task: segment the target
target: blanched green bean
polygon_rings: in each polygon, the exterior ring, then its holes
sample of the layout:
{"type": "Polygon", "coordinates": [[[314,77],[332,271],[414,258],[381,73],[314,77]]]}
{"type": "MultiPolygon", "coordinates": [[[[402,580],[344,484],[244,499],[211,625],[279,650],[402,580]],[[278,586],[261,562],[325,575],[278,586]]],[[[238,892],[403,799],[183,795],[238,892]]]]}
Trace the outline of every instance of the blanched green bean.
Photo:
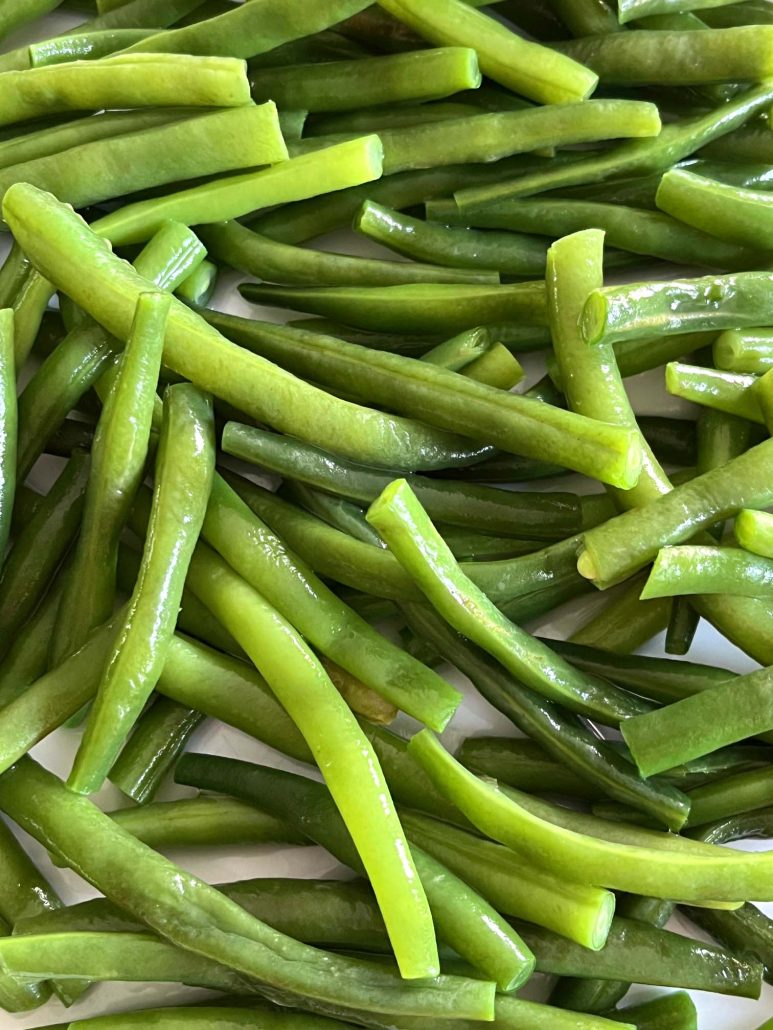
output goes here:
{"type": "Polygon", "coordinates": [[[727,594],[754,597],[773,597],[773,563],[767,557],[760,557],[735,548],[687,545],[663,548],[659,551],[642,594],[643,598],[676,596],[686,594],[727,594]]]}
{"type": "Polygon", "coordinates": [[[763,424],[764,419],[757,392],[754,388],[758,380],[757,376],[671,362],[666,368],[666,385],[669,393],[700,404],[711,410],[720,411],[738,418],[763,424]]]}
{"type": "Polygon", "coordinates": [[[1,308],[0,313],[0,556],[4,557],[10,534],[16,488],[18,418],[16,392],[16,370],[14,352],[14,317],[12,308],[1,308]]]}
{"type": "Polygon", "coordinates": [[[765,441],[717,469],[713,469],[678,487],[642,508],[627,512],[585,533],[578,563],[579,572],[603,588],[623,580],[653,559],[661,547],[686,541],[702,528],[706,528],[746,507],[762,508],[773,502],[768,466],[773,460],[773,443],[765,441]]]}
{"type": "Polygon", "coordinates": [[[268,282],[307,286],[331,285],[378,286],[424,282],[499,283],[497,270],[452,269],[437,265],[391,261],[313,250],[282,243],[258,234],[235,221],[228,221],[207,227],[200,233],[212,256],[239,270],[268,282]]]}

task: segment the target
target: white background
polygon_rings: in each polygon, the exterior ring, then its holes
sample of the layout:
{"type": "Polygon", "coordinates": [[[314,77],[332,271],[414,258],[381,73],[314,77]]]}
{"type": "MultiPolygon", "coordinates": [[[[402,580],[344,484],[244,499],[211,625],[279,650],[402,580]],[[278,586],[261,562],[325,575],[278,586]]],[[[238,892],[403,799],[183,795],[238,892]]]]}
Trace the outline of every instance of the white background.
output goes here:
{"type": "MultiPolygon", "coordinates": [[[[313,877],[347,876],[347,871],[320,848],[278,847],[262,846],[180,850],[169,854],[179,865],[213,883],[262,876],[313,877]]],[[[108,984],[96,986],[67,1013],[56,999],[29,1015],[0,1014],[0,1030],[23,1030],[104,1013],[167,1005],[207,996],[207,992],[168,985],[108,984]]],[[[759,1002],[693,992],[698,1009],[700,1030],[754,1030],[773,1014],[773,987],[765,985],[759,1002]]],[[[195,733],[189,746],[194,751],[215,753],[274,765],[308,774],[308,767],[295,763],[240,732],[209,719],[195,733]]],[[[512,724],[480,698],[464,679],[449,669],[448,677],[465,690],[465,702],[442,739],[452,751],[469,735],[513,734],[512,724]]],[[[705,623],[701,624],[688,658],[742,672],[755,668],[751,660],[728,643],[705,623]]],[[[685,414],[688,410],[664,392],[661,372],[647,374],[628,381],[637,411],[642,414],[685,414]]],[[[96,892],[73,873],[52,866],[43,847],[20,831],[25,847],[67,904],[95,896],[96,892]]],[[[79,736],[76,730],[59,730],[35,749],[32,755],[62,778],[68,774],[79,736]]],[[[602,599],[599,594],[557,610],[550,617],[527,627],[553,637],[565,637],[602,599]]],[[[241,315],[285,317],[279,312],[261,311],[244,303],[233,290],[240,277],[230,275],[221,284],[215,306],[241,315]]],[[[55,33],[77,22],[66,14],[46,18],[47,32],[35,35],[19,32],[9,39],[3,50],[55,33]]],[[[351,235],[342,233],[314,245],[387,257],[395,256],[355,240],[351,235]]],[[[108,786],[96,799],[107,810],[123,806],[127,800],[116,790],[108,786]]],[[[195,791],[170,785],[160,793],[159,799],[192,796],[195,791]]],[[[545,997],[546,978],[536,977],[525,993],[532,997],[545,997]]],[[[658,988],[636,987],[627,1000],[643,1000],[661,992],[658,988]]],[[[33,476],[34,485],[47,487],[52,469],[37,469],[33,476]]],[[[541,372],[538,359],[527,357],[524,361],[532,382],[541,372]]],[[[700,931],[677,918],[669,926],[701,938],[700,931]]],[[[662,635],[645,648],[645,653],[662,655],[662,635]]],[[[395,727],[411,733],[411,721],[406,718],[395,727]]],[[[740,845],[751,850],[767,847],[764,841],[740,845]]],[[[568,489],[564,478],[555,488],[568,489]]]]}

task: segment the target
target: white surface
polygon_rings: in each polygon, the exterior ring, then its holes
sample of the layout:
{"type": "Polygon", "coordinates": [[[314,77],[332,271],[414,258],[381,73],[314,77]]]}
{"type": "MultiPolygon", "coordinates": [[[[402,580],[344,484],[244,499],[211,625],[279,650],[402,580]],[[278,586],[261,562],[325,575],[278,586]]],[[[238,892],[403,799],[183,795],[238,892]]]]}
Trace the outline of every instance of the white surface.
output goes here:
{"type": "MultiPolygon", "coordinates": [[[[314,877],[347,876],[346,870],[320,848],[258,846],[183,850],[168,853],[182,867],[212,883],[262,876],[314,877]]],[[[208,996],[208,992],[169,985],[107,984],[94,986],[83,999],[67,1011],[55,999],[29,1015],[0,1014],[0,1030],[25,1030],[100,1014],[181,1003],[208,996]]],[[[701,1030],[754,1030],[773,1014],[773,987],[765,985],[760,1002],[694,992],[701,1030]]],[[[308,768],[288,759],[244,734],[213,720],[207,720],[195,733],[188,748],[263,763],[308,774],[308,768]]],[[[465,702],[442,739],[452,751],[466,736],[514,733],[511,722],[490,706],[456,672],[446,668],[448,678],[465,690],[465,702]]],[[[702,622],[688,658],[745,673],[755,667],[754,663],[702,622]]],[[[97,895],[75,873],[52,866],[44,849],[21,831],[24,846],[67,904],[97,895]]],[[[648,414],[685,414],[686,407],[663,391],[662,374],[650,373],[628,381],[637,411],[648,414]]],[[[78,731],[62,729],[35,748],[32,755],[46,767],[63,778],[68,774],[79,737],[78,731]]],[[[552,637],[565,637],[603,597],[595,595],[564,607],[529,627],[552,637]]],[[[242,302],[232,288],[242,277],[230,276],[219,293],[221,308],[258,318],[259,310],[242,302]]],[[[364,246],[341,233],[323,243],[331,249],[349,249],[364,254],[364,246]]],[[[96,799],[107,810],[123,806],[126,800],[115,788],[107,787],[96,799]]],[[[158,799],[193,796],[196,791],[168,784],[158,799]]],[[[659,988],[635,987],[626,1001],[642,1000],[664,992],[659,988]]],[[[74,19],[61,15],[46,20],[52,34],[74,23],[74,19]]],[[[544,977],[536,977],[525,993],[542,999],[547,985],[544,977]]],[[[682,920],[673,920],[670,927],[700,938],[702,933],[682,920]]],[[[539,360],[528,356],[524,362],[533,380],[540,374],[539,360]]],[[[661,636],[644,649],[647,654],[663,654],[661,636]]],[[[8,49],[32,38],[19,32],[3,49],[8,49]]],[[[761,850],[768,842],[750,842],[740,845],[749,850],[761,850]]],[[[33,474],[36,485],[42,485],[47,472],[38,470],[33,474]]],[[[395,256],[374,246],[367,252],[387,257],[395,256]]],[[[403,725],[409,733],[411,720],[405,718],[403,725]]],[[[773,905],[763,906],[773,916],[773,905]]],[[[555,487],[566,489],[565,479],[555,487]]]]}

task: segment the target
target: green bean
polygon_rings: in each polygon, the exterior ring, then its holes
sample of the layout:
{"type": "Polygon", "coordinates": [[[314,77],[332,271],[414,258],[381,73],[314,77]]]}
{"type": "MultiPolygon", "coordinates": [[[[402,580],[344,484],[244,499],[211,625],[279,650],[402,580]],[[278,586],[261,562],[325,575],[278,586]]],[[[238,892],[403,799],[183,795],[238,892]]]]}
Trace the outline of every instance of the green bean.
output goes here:
{"type": "Polygon", "coordinates": [[[138,201],[100,219],[94,225],[94,229],[117,245],[139,242],[149,237],[165,219],[174,219],[190,224],[221,221],[241,216],[260,208],[302,199],[319,194],[320,189],[329,192],[371,181],[381,175],[382,148],[377,136],[367,136],[326,147],[319,151],[281,162],[274,167],[219,179],[156,198],[138,201]]]}
{"type": "MultiPolygon", "coordinates": [[[[493,162],[510,156],[556,147],[621,137],[630,138],[650,137],[659,133],[661,123],[656,107],[645,102],[618,100],[593,100],[577,105],[565,104],[521,110],[478,113],[469,117],[438,122],[426,122],[398,128],[378,130],[384,149],[384,176],[410,170],[469,162],[493,162]]],[[[300,153],[339,141],[341,136],[320,136],[301,143],[300,153]]]]}
{"type": "Polygon", "coordinates": [[[696,908],[685,907],[683,910],[689,919],[721,944],[739,957],[762,962],[764,969],[764,979],[769,982],[773,974],[773,954],[771,950],[771,920],[755,906],[748,903],[735,912],[722,912],[696,908]]]}
{"type": "Polygon", "coordinates": [[[16,487],[17,443],[18,423],[14,350],[14,321],[12,308],[2,308],[0,312],[0,555],[5,555],[11,527],[16,487]]]}
{"type": "MultiPolygon", "coordinates": [[[[503,616],[470,581],[460,569],[406,482],[398,479],[385,489],[368,511],[367,520],[376,527],[395,555],[431,603],[452,626],[497,659],[513,676],[538,693],[579,713],[613,724],[633,713],[639,704],[601,679],[577,674],[571,666],[503,616]]],[[[678,820],[678,798],[674,797],[674,818],[678,820]]]]}
{"type": "Polygon", "coordinates": [[[250,1000],[249,1007],[231,1007],[227,1005],[209,1006],[197,1010],[189,1005],[178,1008],[170,1007],[74,1020],[67,1025],[69,1030],[135,1030],[139,1027],[156,1027],[160,1030],[185,1030],[190,1027],[208,1030],[216,1026],[224,1030],[239,1030],[239,1028],[261,1026],[262,1030],[344,1030],[351,1025],[332,1019],[296,1012],[286,1012],[279,1009],[268,1009],[250,1000]]]}
{"type": "Polygon", "coordinates": [[[443,0],[430,9],[414,0],[379,0],[381,6],[420,35],[437,45],[471,45],[475,47],[483,73],[514,92],[544,104],[555,104],[586,99],[593,91],[598,81],[594,74],[570,59],[521,38],[497,21],[457,0],[443,0]]]}
{"type": "Polygon", "coordinates": [[[238,569],[248,582],[298,628],[315,647],[383,697],[422,721],[439,729],[446,725],[459,704],[460,696],[456,690],[393,645],[361,619],[317,579],[305,566],[286,551],[284,544],[220,477],[216,477],[203,530],[204,538],[238,569]]]}
{"type": "Polygon", "coordinates": [[[278,242],[244,227],[234,220],[204,228],[202,237],[212,256],[247,274],[257,276],[265,281],[306,286],[324,285],[385,286],[404,283],[437,282],[450,282],[495,284],[500,281],[496,270],[450,269],[438,265],[398,262],[311,250],[278,242]]]}
{"type": "Polygon", "coordinates": [[[410,258],[453,267],[470,268],[479,263],[485,268],[491,268],[513,276],[544,276],[547,245],[534,237],[506,232],[477,232],[469,228],[434,225],[366,200],[355,218],[354,228],[366,236],[410,258]]]}
{"type": "MultiPolygon", "coordinates": [[[[300,243],[338,228],[349,226],[363,203],[369,200],[385,204],[400,209],[423,203],[429,199],[446,196],[464,185],[484,184],[500,180],[507,175],[545,166],[545,159],[521,155],[490,164],[450,165],[394,174],[371,183],[339,190],[323,198],[313,198],[258,215],[247,220],[249,227],[284,243],[300,243]]],[[[562,158],[558,157],[550,160],[561,162],[562,158]]]]}
{"type": "MultiPolygon", "coordinates": [[[[470,447],[458,437],[338,400],[229,343],[182,304],[173,300],[167,327],[164,356],[166,366],[258,419],[303,439],[313,431],[315,444],[334,446],[338,452],[360,461],[414,468],[445,467],[469,459],[470,447]],[[226,366],[230,374],[221,374],[226,366]]],[[[115,336],[126,338],[138,295],[148,289],[147,280],[133,273],[125,263],[105,252],[104,245],[70,210],[33,188],[17,184],[5,195],[4,210],[29,251],[56,271],[57,284],[77,303],[83,305],[115,336]],[[93,272],[86,290],[79,269],[89,267],[93,272]],[[46,227],[40,237],[32,230],[39,218],[46,227]]]]}
{"type": "Polygon", "coordinates": [[[474,381],[505,391],[509,391],[524,379],[525,373],[523,368],[507,347],[498,342],[491,344],[485,353],[473,361],[463,370],[461,374],[474,381]]]}
{"type": "Polygon", "coordinates": [[[281,107],[300,107],[313,111],[337,111],[374,105],[438,99],[481,84],[481,75],[475,50],[463,47],[446,47],[410,53],[362,58],[357,60],[329,61],[322,64],[298,64],[288,68],[251,71],[250,80],[252,95],[255,100],[272,99],[281,107]]]}
{"type": "Polygon", "coordinates": [[[464,740],[456,753],[457,759],[467,768],[479,775],[502,781],[521,790],[529,792],[547,792],[587,799],[599,798],[599,791],[581,776],[553,759],[542,747],[527,738],[493,737],[471,737],[464,740]]]}
{"type": "Polygon", "coordinates": [[[61,36],[29,45],[29,67],[32,67],[105,57],[147,37],[152,32],[147,29],[117,29],[61,36]]]}
{"type": "Polygon", "coordinates": [[[0,170],[0,196],[15,182],[22,180],[54,193],[61,200],[79,208],[147,188],[196,177],[218,174],[283,160],[287,154],[274,106],[270,104],[222,110],[83,143],[66,150],[19,163],[9,164],[0,170]]]}
{"type": "Polygon", "coordinates": [[[765,328],[740,330],[727,330],[719,335],[714,343],[713,356],[717,368],[730,372],[737,372],[763,374],[773,367],[773,330],[765,328]]]}
{"type": "MultiPolygon", "coordinates": [[[[308,125],[308,134],[312,136],[346,133],[378,132],[382,129],[400,128],[431,121],[444,121],[467,117],[480,112],[481,108],[470,98],[470,102],[464,102],[467,95],[463,94],[459,99],[423,103],[413,108],[409,106],[385,107],[372,107],[336,113],[311,115],[308,125]]],[[[527,107],[528,103],[524,101],[522,106],[527,107]]],[[[476,96],[481,90],[474,90],[476,96]]]]}
{"type": "Polygon", "coordinates": [[[14,352],[16,367],[20,369],[32,350],[41,322],[54,291],[52,284],[35,270],[31,268],[22,283],[12,303],[14,318],[14,352]]]}
{"type": "MultiPolygon", "coordinates": [[[[207,313],[207,320],[245,346],[253,348],[317,381],[344,388],[367,392],[369,401],[412,412],[418,417],[428,418],[427,402],[431,396],[431,418],[434,425],[443,424],[521,455],[560,463],[624,487],[630,487],[638,479],[640,456],[632,430],[595,423],[538,401],[495,390],[448,371],[393,354],[386,354],[291,328],[270,326],[231,316],[207,313]],[[609,446],[615,449],[622,447],[610,462],[609,446]]],[[[439,303],[434,308],[436,316],[441,316],[439,290],[443,290],[445,308],[458,307],[463,287],[453,287],[455,305],[442,287],[385,287],[404,296],[407,289],[410,304],[428,313],[426,303],[427,291],[432,290],[439,303]]],[[[453,318],[451,332],[465,326],[453,318]]],[[[388,457],[384,455],[375,463],[383,467],[388,457]]],[[[466,324],[478,324],[479,319],[470,317],[466,324]]],[[[509,286],[486,289],[517,289],[509,286]]],[[[339,443],[335,450],[344,453],[339,443]]]]}
{"type": "Polygon", "coordinates": [[[102,12],[96,17],[79,26],[80,31],[99,31],[111,29],[153,27],[157,29],[172,25],[201,5],[201,0],[131,0],[111,10],[102,12]]]}
{"type": "Polygon", "coordinates": [[[243,580],[214,552],[200,544],[193,559],[188,584],[241,643],[305,737],[323,774],[374,886],[402,972],[407,976],[432,976],[437,970],[437,954],[426,897],[416,880],[401,828],[375,756],[349,709],[315,657],[288,622],[250,585],[243,580]],[[382,814],[377,827],[372,824],[371,814],[378,809],[382,814]]]}
{"type": "Polygon", "coordinates": [[[663,176],[655,197],[658,207],[691,226],[732,243],[752,247],[764,247],[769,236],[769,228],[773,223],[771,219],[771,198],[766,192],[718,182],[682,169],[672,169],[663,176]],[[712,219],[705,216],[708,206],[713,211],[712,219]]]}
{"type": "Polygon", "coordinates": [[[169,770],[174,764],[194,731],[203,719],[201,714],[192,709],[165,698],[158,698],[141,717],[133,734],[110,771],[109,778],[124,794],[142,806],[152,800],[169,770]]]}
{"type": "Polygon", "coordinates": [[[700,529],[707,527],[745,507],[766,507],[773,498],[767,486],[767,463],[773,455],[773,446],[767,440],[747,451],[718,469],[713,469],[663,495],[641,509],[629,511],[584,534],[578,566],[579,572],[603,588],[621,581],[653,560],[660,548],[688,540],[700,529]]]}
{"type": "Polygon", "coordinates": [[[363,542],[380,547],[384,546],[377,534],[365,521],[364,509],[353,503],[309,487],[297,481],[284,481],[280,489],[281,496],[337,529],[363,542]]]}
{"type": "Polygon", "coordinates": [[[737,541],[745,550],[766,558],[773,558],[773,516],[765,512],[759,512],[748,509],[744,509],[737,513],[734,525],[734,531],[737,541]]]}
{"type": "Polygon", "coordinates": [[[159,51],[166,54],[170,53],[218,55],[245,58],[271,51],[283,44],[327,29],[362,10],[368,4],[363,0],[322,0],[313,7],[288,12],[285,5],[275,0],[258,0],[258,7],[239,5],[221,15],[190,25],[152,36],[128,48],[127,53],[159,51]]]}
{"type": "Polygon", "coordinates": [[[605,181],[609,179],[661,173],[694,152],[742,125],[749,119],[766,110],[773,98],[773,84],[766,82],[711,111],[665,126],[654,139],[629,141],[601,154],[543,171],[537,170],[517,178],[491,185],[469,186],[453,194],[462,211],[469,204],[491,203],[511,197],[524,196],[549,190],[605,181]]]}
{"type": "MultiPolygon", "coordinates": [[[[306,562],[318,573],[365,592],[397,600],[421,600],[421,594],[393,556],[386,550],[373,547],[336,530],[251,482],[226,472],[226,480],[259,517],[265,521],[306,562]]],[[[576,595],[583,582],[576,571],[576,537],[526,556],[506,561],[463,563],[463,571],[498,605],[530,595],[543,587],[557,590],[566,599],[576,595]]]]}
{"type": "MultiPolygon", "coordinates": [[[[0,918],[12,927],[18,919],[33,918],[45,912],[54,911],[62,907],[62,901],[49,883],[32,862],[4,821],[0,820],[0,867],[2,886],[0,893],[0,918]]],[[[54,983],[50,985],[64,1004],[70,1006],[83,991],[83,987],[75,983],[54,983]]],[[[30,1008],[40,1003],[36,999],[34,985],[30,985],[30,1008]]],[[[24,994],[24,985],[18,983],[18,987],[24,994]]]]}
{"type": "Polygon", "coordinates": [[[768,558],[756,556],[734,548],[689,545],[680,547],[666,547],[659,551],[642,595],[648,597],[665,597],[680,594],[727,594],[753,597],[773,597],[773,565],[768,558]]]}
{"type": "Polygon", "coordinates": [[[217,287],[218,271],[217,265],[205,259],[197,268],[192,271],[174,292],[177,297],[192,307],[207,307],[217,287]]]}
{"type": "Polygon", "coordinates": [[[0,576],[0,649],[4,654],[10,648],[20,628],[34,611],[55,571],[70,545],[79,525],[89,471],[89,459],[83,452],[75,451],[50,491],[16,539],[0,576]]]}
{"type": "Polygon", "coordinates": [[[672,608],[671,600],[641,601],[640,594],[644,581],[644,576],[633,579],[618,591],[608,597],[607,603],[571,635],[571,642],[619,654],[626,655],[636,650],[667,628],[672,608]]]}
{"type": "Polygon", "coordinates": [[[598,74],[601,83],[627,86],[659,84],[674,85],[695,85],[738,81],[759,81],[773,74],[773,63],[770,58],[771,37],[759,26],[743,26],[728,29],[693,31],[656,31],[640,30],[633,34],[625,32],[601,35],[555,44],[555,49],[585,65],[598,74]]]}
{"type": "Polygon", "coordinates": [[[616,750],[594,736],[573,717],[512,679],[476,649],[459,638],[437,618],[418,606],[412,604],[407,610],[410,625],[439,649],[440,653],[468,676],[487,701],[513,721],[516,726],[544,747],[550,755],[567,765],[580,778],[591,783],[609,796],[629,799],[630,803],[647,810],[660,804],[660,784],[656,785],[654,794],[635,774],[630,762],[616,750]]]}
{"type": "Polygon", "coordinates": [[[726,135],[715,140],[701,149],[698,156],[740,165],[750,162],[766,163],[771,151],[770,133],[766,123],[758,120],[738,128],[726,135]]]}
{"type": "Polygon", "coordinates": [[[733,2],[733,0],[618,0],[618,8],[619,20],[621,24],[644,17],[663,14],[678,13],[685,10],[693,11],[720,6],[733,2]]]}
{"type": "Polygon", "coordinates": [[[0,39],[3,39],[18,27],[45,15],[54,10],[59,4],[60,0],[11,0],[4,5],[0,21],[0,39]]]}
{"type": "MultiPolygon", "coordinates": [[[[413,985],[402,983],[392,970],[314,951],[272,930],[198,879],[187,874],[113,824],[88,799],[67,791],[63,784],[32,761],[24,758],[0,779],[0,803],[5,811],[104,893],[106,897],[164,935],[170,942],[275,987],[314,999],[338,1012],[347,1007],[435,1016],[452,1010],[460,1017],[491,1019],[494,985],[445,976],[413,985]],[[35,797],[35,819],[30,819],[30,797],[35,797]],[[139,875],[143,885],[141,893],[134,885],[139,875]]],[[[129,963],[136,974],[138,965],[129,963]]]]}
{"type": "Polygon", "coordinates": [[[63,587],[63,574],[61,570],[54,583],[31,617],[27,620],[4,657],[0,669],[0,709],[4,707],[19,697],[27,688],[44,674],[48,665],[49,646],[56,620],[63,587]]]}
{"type": "Polygon", "coordinates": [[[98,789],[159,678],[175,624],[181,594],[190,559],[203,519],[213,476],[214,452],[211,400],[193,387],[180,383],[166,390],[152,511],[140,574],[116,643],[107,661],[97,696],[68,781],[70,789],[84,794],[98,789]]]}
{"type": "MultiPolygon", "coordinates": [[[[484,532],[533,536],[537,539],[563,539],[580,528],[579,503],[575,495],[554,493],[511,493],[473,484],[464,484],[412,475],[407,480],[431,517],[449,524],[473,527],[484,532]]],[[[382,472],[343,461],[316,448],[236,423],[228,423],[223,431],[222,448],[228,453],[278,473],[340,496],[371,503],[395,477],[394,473],[382,472]]]]}
{"type": "MultiPolygon", "coordinates": [[[[485,228],[506,230],[558,237],[592,227],[604,230],[609,244],[622,250],[686,264],[702,264],[731,269],[757,267],[769,260],[760,237],[747,247],[732,245],[716,239],[704,225],[693,228],[659,212],[642,210],[620,204],[588,200],[554,199],[549,198],[509,199],[496,203],[465,206],[462,212],[447,211],[453,221],[485,228]]],[[[432,205],[429,209],[433,216],[447,213],[445,208],[438,210],[439,205],[432,205]]]]}
{"type": "Polygon", "coordinates": [[[132,328],[117,370],[117,374],[98,424],[93,446],[91,469],[84,507],[83,523],[67,578],[58,621],[52,644],[52,655],[55,663],[78,649],[92,629],[104,622],[111,612],[115,590],[115,573],[119,541],[137,490],[145,474],[153,412],[170,300],[166,293],[140,295],[132,328]]]}
{"type": "Polygon", "coordinates": [[[501,536],[493,536],[444,525],[441,529],[441,534],[458,561],[502,560],[531,554],[540,547],[537,541],[501,536]]]}
{"type": "Polygon", "coordinates": [[[189,106],[239,106],[249,102],[249,88],[243,64],[226,58],[201,58],[179,55],[166,55],[162,58],[146,57],[129,59],[119,56],[84,62],[75,70],[67,64],[43,66],[22,71],[3,72],[3,102],[0,106],[0,124],[5,125],[62,111],[113,107],[171,106],[184,94],[189,106]]]}
{"type": "Polygon", "coordinates": [[[764,422],[758,394],[753,388],[758,378],[754,375],[724,371],[672,362],[666,367],[666,385],[669,393],[703,405],[708,410],[719,411],[738,418],[759,423],[764,422]]]}
{"type": "Polygon", "coordinates": [[[691,996],[683,991],[676,991],[666,995],[657,997],[643,1003],[628,1006],[606,1014],[606,1018],[625,1023],[634,1020],[639,1030],[697,1030],[697,1012],[691,996]]]}
{"type": "MultiPolygon", "coordinates": [[[[363,863],[325,785],[295,775],[247,763],[209,756],[188,754],[181,759],[176,774],[177,781],[226,791],[246,799],[257,801],[273,813],[281,807],[292,813],[292,820],[299,830],[325,847],[357,872],[363,872],[363,863]]],[[[487,975],[493,976],[502,988],[504,982],[509,990],[522,983],[532,972],[534,960],[530,953],[521,949],[518,937],[508,932],[507,925],[484,900],[420,848],[413,848],[416,866],[440,933],[459,952],[487,975]]]]}

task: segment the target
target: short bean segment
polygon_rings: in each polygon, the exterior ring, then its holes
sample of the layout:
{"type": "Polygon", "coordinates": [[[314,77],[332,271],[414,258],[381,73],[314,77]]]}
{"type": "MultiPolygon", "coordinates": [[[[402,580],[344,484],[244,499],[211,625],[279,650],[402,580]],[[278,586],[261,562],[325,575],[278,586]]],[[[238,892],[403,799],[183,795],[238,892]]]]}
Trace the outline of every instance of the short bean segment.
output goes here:
{"type": "Polygon", "coordinates": [[[166,389],[152,510],[141,570],[121,631],[105,666],[102,681],[68,782],[72,790],[87,794],[99,788],[160,676],[177,617],[182,589],[192,553],[202,525],[214,470],[214,445],[211,400],[194,387],[182,383],[166,389]]]}
{"type": "Polygon", "coordinates": [[[720,334],[714,343],[713,354],[714,362],[717,368],[731,372],[763,374],[773,368],[773,330],[765,328],[741,330],[728,330],[720,334]]]}
{"type": "MultiPolygon", "coordinates": [[[[572,494],[498,491],[494,488],[419,476],[411,476],[406,479],[431,517],[444,523],[475,528],[483,532],[509,534],[540,539],[563,539],[579,530],[581,517],[578,499],[572,494]]],[[[227,423],[223,433],[222,447],[226,452],[269,470],[337,495],[364,502],[372,502],[395,477],[397,473],[376,470],[346,462],[309,445],[300,444],[288,438],[234,423],[227,423]]]]}

